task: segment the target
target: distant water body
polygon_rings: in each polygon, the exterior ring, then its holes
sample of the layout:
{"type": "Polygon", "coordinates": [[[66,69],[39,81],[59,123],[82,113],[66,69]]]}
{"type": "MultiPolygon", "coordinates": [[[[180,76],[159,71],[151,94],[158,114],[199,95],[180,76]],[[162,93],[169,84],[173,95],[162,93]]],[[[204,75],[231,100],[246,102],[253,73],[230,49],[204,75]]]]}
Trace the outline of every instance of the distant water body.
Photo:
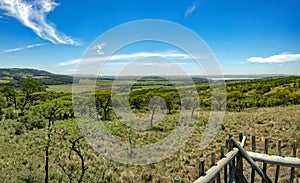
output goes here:
{"type": "Polygon", "coordinates": [[[212,80],[249,80],[260,79],[258,78],[231,78],[227,77],[229,78],[223,77],[225,78],[212,78],[212,80]]]}

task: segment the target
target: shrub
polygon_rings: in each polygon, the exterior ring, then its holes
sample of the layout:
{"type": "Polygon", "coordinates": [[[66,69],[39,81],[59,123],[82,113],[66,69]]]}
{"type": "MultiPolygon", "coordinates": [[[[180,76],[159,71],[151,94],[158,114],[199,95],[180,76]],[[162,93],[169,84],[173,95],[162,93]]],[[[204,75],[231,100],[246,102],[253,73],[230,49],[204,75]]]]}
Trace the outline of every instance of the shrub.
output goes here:
{"type": "Polygon", "coordinates": [[[24,131],[24,125],[18,122],[14,122],[12,125],[14,130],[13,133],[13,134],[17,135],[21,135],[24,131]]]}
{"type": "Polygon", "coordinates": [[[10,107],[6,110],[5,115],[5,119],[16,119],[17,117],[17,113],[16,115],[15,111],[13,107],[10,107]]]}
{"type": "Polygon", "coordinates": [[[35,128],[36,128],[40,129],[45,127],[46,123],[44,119],[41,117],[37,115],[35,115],[31,113],[28,113],[23,116],[19,117],[19,122],[23,124],[26,128],[26,129],[31,130],[35,128]]]}
{"type": "Polygon", "coordinates": [[[3,115],[4,113],[2,109],[0,107],[0,122],[3,118],[3,115]]]}

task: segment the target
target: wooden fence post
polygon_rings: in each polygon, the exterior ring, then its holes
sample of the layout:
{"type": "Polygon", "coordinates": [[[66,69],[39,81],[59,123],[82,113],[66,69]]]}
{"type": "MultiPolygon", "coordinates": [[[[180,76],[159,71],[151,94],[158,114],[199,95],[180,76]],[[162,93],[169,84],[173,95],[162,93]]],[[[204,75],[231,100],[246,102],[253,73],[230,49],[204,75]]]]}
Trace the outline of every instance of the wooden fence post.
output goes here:
{"type": "MultiPolygon", "coordinates": [[[[225,146],[223,145],[221,145],[221,152],[220,159],[224,158],[225,156],[225,146]]],[[[224,183],[227,183],[227,165],[225,165],[224,168],[224,183]]]]}
{"type": "Polygon", "coordinates": [[[178,175],[174,177],[174,183],[180,183],[180,177],[178,175]]]}
{"type": "MultiPolygon", "coordinates": [[[[214,152],[212,152],[211,157],[211,162],[210,167],[216,166],[215,165],[216,153],[214,152]]],[[[212,182],[211,180],[211,183],[215,183],[214,179],[212,182]]]]}
{"type": "Polygon", "coordinates": [[[234,140],[234,138],[231,138],[230,140],[234,145],[235,147],[239,149],[239,151],[241,154],[248,162],[258,173],[263,179],[264,180],[268,183],[272,183],[272,182],[269,177],[265,174],[253,160],[243,148],[243,147],[234,140]]]}
{"type": "MultiPolygon", "coordinates": [[[[252,166],[251,177],[251,183],[255,181],[255,171],[261,176],[263,183],[272,183],[271,179],[268,177],[267,172],[268,164],[276,165],[275,183],[278,183],[279,179],[280,171],[280,166],[286,166],[291,168],[290,181],[288,182],[293,183],[295,178],[295,169],[300,167],[300,162],[297,156],[297,142],[295,139],[293,142],[292,157],[281,157],[281,146],[282,142],[280,138],[277,143],[278,153],[277,151],[278,156],[274,155],[268,155],[269,138],[267,136],[264,140],[264,153],[256,153],[256,143],[255,136],[256,135],[252,134],[252,151],[246,151],[243,147],[247,138],[243,136],[242,142],[238,142],[234,140],[232,133],[229,133],[230,140],[226,139],[226,144],[221,146],[220,151],[220,160],[216,165],[216,152],[212,152],[211,157],[210,165],[210,169],[205,172],[205,160],[203,156],[199,160],[199,178],[194,182],[201,183],[199,182],[220,183],[221,181],[221,173],[224,173],[224,182],[227,183],[233,181],[239,183],[248,182],[244,176],[243,167],[243,158],[252,166]],[[254,161],[263,163],[262,170],[254,161]],[[228,147],[228,152],[225,156],[225,149],[226,145],[228,147]],[[228,178],[228,166],[230,167],[229,171],[230,173],[228,178]]],[[[177,176],[174,179],[174,183],[179,183],[181,178],[177,176]]],[[[239,141],[243,134],[240,131],[239,136],[239,141]]]]}
{"type": "MultiPolygon", "coordinates": [[[[269,138],[267,138],[269,137],[265,138],[264,147],[264,153],[267,154],[268,154],[268,148],[269,142],[269,138]]],[[[267,163],[263,163],[263,171],[266,175],[267,171],[267,163]]],[[[264,179],[262,179],[262,183],[265,183],[264,179]]]]}
{"type": "Polygon", "coordinates": [[[205,173],[205,168],[204,167],[205,163],[205,159],[202,157],[201,159],[200,157],[199,164],[199,177],[203,176],[205,173]]]}
{"type": "MultiPolygon", "coordinates": [[[[255,152],[256,151],[256,147],[255,134],[252,134],[252,152],[255,152]]],[[[252,166],[251,173],[251,183],[254,183],[255,181],[255,170],[252,166]]]]}
{"type": "Polygon", "coordinates": [[[243,136],[243,132],[239,132],[239,142],[242,142],[243,136]]]}
{"type": "MultiPolygon", "coordinates": [[[[229,175],[231,176],[232,175],[232,171],[235,166],[235,158],[233,158],[231,162],[229,164],[229,175]]],[[[233,145],[231,141],[230,140],[232,137],[233,139],[233,133],[229,133],[229,143],[228,141],[229,150],[230,152],[233,148],[233,145]]]]}
{"type": "MultiPolygon", "coordinates": [[[[235,181],[239,183],[242,182],[243,182],[243,159],[240,153],[238,153],[236,157],[238,158],[236,158],[237,160],[236,170],[236,174],[235,176],[237,180],[235,181]]],[[[239,142],[241,143],[243,139],[243,134],[241,131],[239,134],[239,142]]]]}
{"type": "MultiPolygon", "coordinates": [[[[297,146],[297,142],[295,139],[293,142],[293,148],[292,157],[296,157],[297,146]]],[[[292,166],[291,171],[290,183],[293,183],[295,175],[295,168],[293,167],[292,166]]]]}
{"type": "MultiPolygon", "coordinates": [[[[276,168],[275,181],[273,182],[278,183],[279,172],[280,170],[280,165],[277,165],[276,168]]],[[[278,139],[277,145],[278,147],[278,156],[281,156],[281,139],[278,139]]]]}
{"type": "Polygon", "coordinates": [[[211,157],[211,165],[209,166],[213,167],[215,164],[216,153],[214,152],[212,152],[211,157]]]}

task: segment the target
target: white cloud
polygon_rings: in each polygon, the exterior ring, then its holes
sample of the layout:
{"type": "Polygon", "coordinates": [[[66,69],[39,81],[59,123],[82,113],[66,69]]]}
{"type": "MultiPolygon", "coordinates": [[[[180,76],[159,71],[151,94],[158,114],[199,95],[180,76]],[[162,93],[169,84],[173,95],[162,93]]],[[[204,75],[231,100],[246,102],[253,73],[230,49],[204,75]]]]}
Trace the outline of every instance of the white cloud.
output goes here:
{"type": "Polygon", "coordinates": [[[140,58],[151,57],[160,57],[172,59],[185,59],[192,58],[189,55],[180,53],[164,52],[161,53],[157,52],[137,52],[139,53],[125,54],[114,55],[110,57],[109,56],[109,60],[124,60],[128,59],[135,60],[140,58]]]}
{"type": "Polygon", "coordinates": [[[73,59],[59,63],[60,66],[67,66],[72,65],[76,65],[80,63],[81,59],[73,59]]]}
{"type": "Polygon", "coordinates": [[[130,61],[143,58],[150,57],[160,57],[170,59],[181,59],[179,60],[193,59],[187,54],[182,53],[166,52],[136,52],[138,53],[125,54],[121,54],[113,55],[110,57],[103,57],[105,56],[99,57],[85,58],[81,60],[82,59],[76,59],[70,60],[63,62],[59,63],[60,66],[63,66],[76,65],[82,62],[82,64],[87,64],[104,61],[108,60],[109,61],[117,61],[128,60],[130,61]]]}
{"type": "Polygon", "coordinates": [[[248,62],[257,63],[282,63],[289,62],[300,61],[300,54],[293,54],[287,53],[283,53],[281,54],[275,55],[268,57],[262,58],[264,57],[251,57],[247,59],[248,62]]]}
{"type": "Polygon", "coordinates": [[[195,0],[197,1],[193,1],[195,2],[189,7],[188,8],[186,11],[185,16],[186,17],[188,17],[190,15],[198,8],[199,4],[199,0],[195,0]]]}
{"type": "Polygon", "coordinates": [[[4,10],[6,16],[12,17],[16,19],[25,26],[31,29],[41,38],[49,41],[55,44],[63,44],[78,45],[78,43],[69,37],[57,31],[53,24],[48,23],[46,19],[47,14],[53,11],[59,4],[52,0],[36,0],[32,1],[20,0],[0,0],[0,9],[4,10]]]}
{"type": "Polygon", "coordinates": [[[46,44],[33,44],[26,46],[22,47],[14,48],[1,51],[0,54],[11,53],[11,52],[15,52],[23,50],[32,48],[37,47],[39,47],[44,45],[46,44]]]}
{"type": "Polygon", "coordinates": [[[94,48],[96,51],[98,55],[103,55],[104,53],[104,47],[108,45],[104,42],[100,42],[102,43],[95,46],[97,47],[94,48]]]}

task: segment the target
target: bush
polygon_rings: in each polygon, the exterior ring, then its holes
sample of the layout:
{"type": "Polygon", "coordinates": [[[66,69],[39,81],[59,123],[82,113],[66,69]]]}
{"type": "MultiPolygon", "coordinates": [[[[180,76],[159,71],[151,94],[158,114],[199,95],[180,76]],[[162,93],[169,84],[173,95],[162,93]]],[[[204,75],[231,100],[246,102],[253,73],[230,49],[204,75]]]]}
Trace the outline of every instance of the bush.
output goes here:
{"type": "Polygon", "coordinates": [[[13,134],[17,135],[21,135],[24,131],[24,125],[18,122],[16,122],[12,123],[13,130],[14,128],[13,134]]]}
{"type": "Polygon", "coordinates": [[[5,115],[5,119],[16,119],[17,117],[17,113],[16,115],[15,111],[13,107],[10,107],[6,109],[5,115]]]}
{"type": "Polygon", "coordinates": [[[2,121],[4,112],[3,111],[0,107],[0,121],[2,121]]]}
{"type": "Polygon", "coordinates": [[[46,123],[44,119],[41,117],[37,115],[31,114],[33,113],[29,113],[22,116],[18,118],[19,122],[23,124],[26,128],[26,129],[31,130],[35,128],[36,128],[40,129],[45,127],[46,123]]]}

